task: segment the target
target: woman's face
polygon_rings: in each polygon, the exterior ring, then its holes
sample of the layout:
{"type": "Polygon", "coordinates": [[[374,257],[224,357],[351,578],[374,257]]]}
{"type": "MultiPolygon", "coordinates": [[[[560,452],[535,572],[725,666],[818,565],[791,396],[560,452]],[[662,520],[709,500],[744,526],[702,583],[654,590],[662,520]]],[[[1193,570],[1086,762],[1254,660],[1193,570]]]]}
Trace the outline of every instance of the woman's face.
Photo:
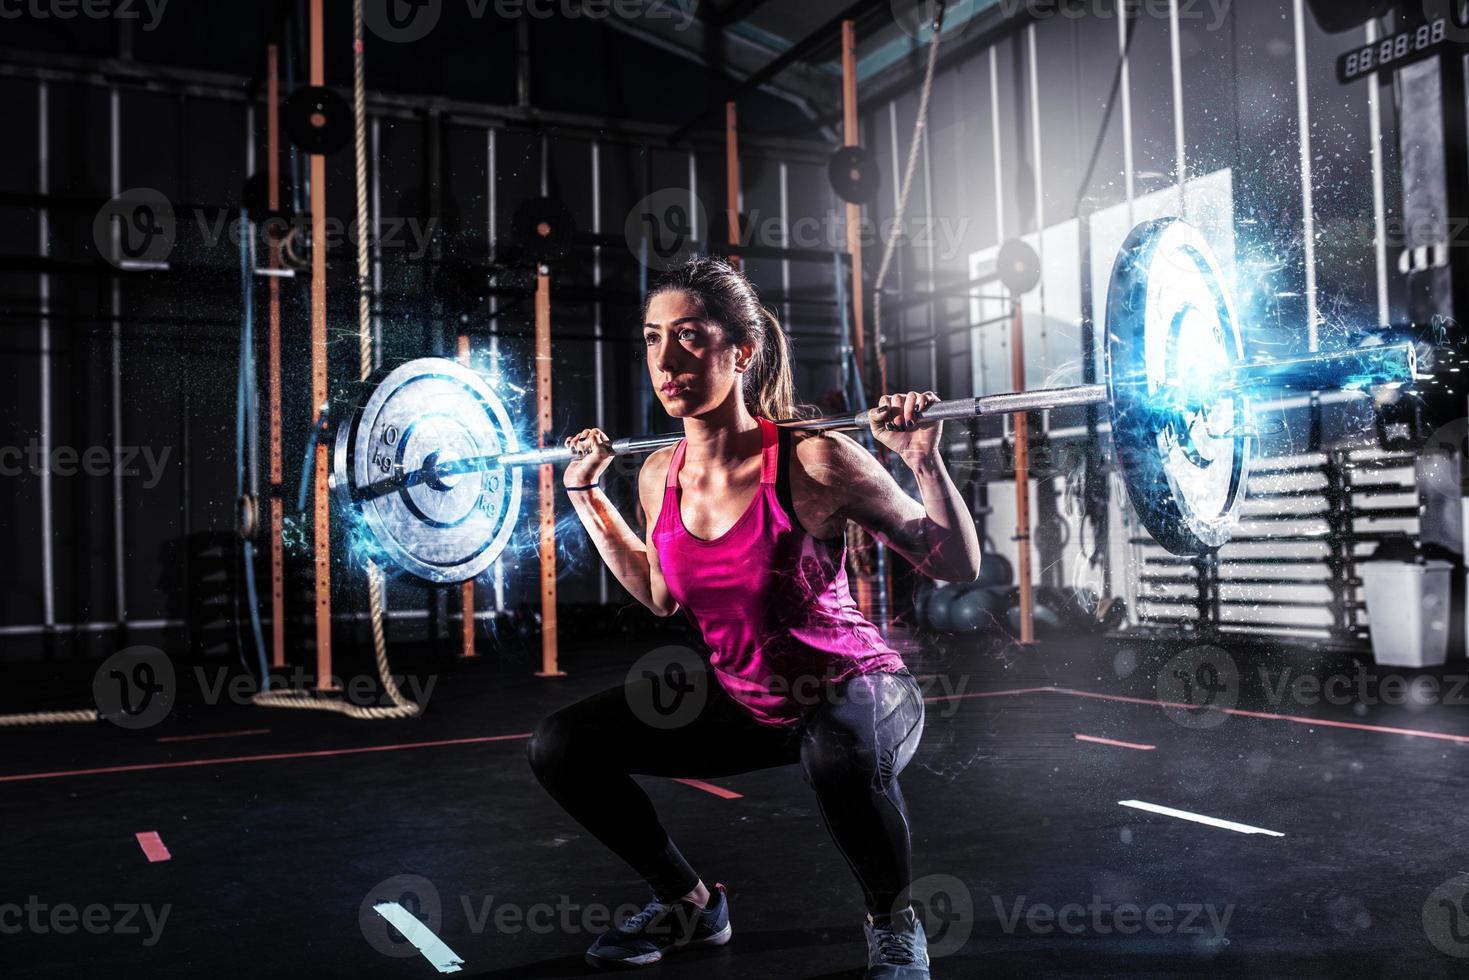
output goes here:
{"type": "Polygon", "coordinates": [[[648,370],[654,388],[670,417],[681,418],[701,415],[724,403],[739,388],[753,355],[753,345],[732,345],[720,324],[705,319],[701,305],[691,294],[681,291],[667,291],[655,295],[649,303],[643,330],[648,370]]]}

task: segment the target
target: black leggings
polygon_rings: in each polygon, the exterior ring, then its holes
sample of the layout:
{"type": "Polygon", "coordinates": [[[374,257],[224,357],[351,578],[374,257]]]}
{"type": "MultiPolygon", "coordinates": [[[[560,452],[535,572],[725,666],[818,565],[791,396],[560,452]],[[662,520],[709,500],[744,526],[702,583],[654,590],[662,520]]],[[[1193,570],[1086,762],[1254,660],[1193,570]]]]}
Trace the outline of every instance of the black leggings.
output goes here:
{"type": "Polygon", "coordinates": [[[807,783],[814,788],[826,827],[863,888],[868,912],[884,916],[905,905],[911,877],[911,843],[907,809],[896,778],[915,753],[923,731],[924,705],[917,679],[905,671],[859,676],[809,693],[810,705],[799,724],[782,728],[760,724],[746,713],[707,670],[692,674],[684,693],[693,699],[671,715],[658,699],[666,694],[665,678],[644,675],[559,710],[541,721],[528,744],[529,763],[540,782],[569,814],[645,878],[660,901],[671,902],[693,890],[699,878],[675,846],[633,774],[688,778],[712,778],[800,763],[807,783]]]}

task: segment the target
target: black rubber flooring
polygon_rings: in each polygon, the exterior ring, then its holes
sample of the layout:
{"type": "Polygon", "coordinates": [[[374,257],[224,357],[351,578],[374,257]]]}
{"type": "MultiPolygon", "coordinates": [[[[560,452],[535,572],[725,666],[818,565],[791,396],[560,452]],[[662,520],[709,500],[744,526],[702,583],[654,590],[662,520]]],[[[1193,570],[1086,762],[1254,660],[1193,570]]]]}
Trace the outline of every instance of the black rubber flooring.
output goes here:
{"type": "MultiPolygon", "coordinates": [[[[926,640],[910,656],[931,697],[924,744],[902,780],[912,813],[918,893],[927,907],[936,977],[1460,977],[1469,963],[1469,817],[1469,690],[1455,690],[1466,665],[1403,675],[1432,677],[1438,692],[1409,705],[1339,657],[1233,645],[1234,692],[1211,695],[1237,713],[1164,707],[1186,679],[1213,684],[1175,645],[1095,639],[1048,643],[1002,660],[968,639],[926,640]],[[1284,835],[1245,834],[1119,804],[1131,800],[1254,826],[1284,835]],[[1296,678],[1345,676],[1354,703],[1330,704],[1296,678]]],[[[564,650],[565,678],[534,678],[530,662],[463,662],[421,651],[394,651],[394,668],[435,682],[427,713],[419,720],[362,722],[327,714],[204,702],[187,667],[172,717],[134,732],[106,724],[0,730],[0,977],[434,977],[442,975],[369,908],[391,892],[463,960],[465,977],[587,977],[581,956],[610,910],[645,901],[646,886],[555,806],[525,765],[525,735],[548,710],[621,681],[627,666],[665,638],[564,650]],[[135,835],[156,831],[171,858],[150,863],[135,835]]],[[[642,973],[663,978],[861,978],[865,962],[860,891],[830,840],[799,770],[787,767],[717,781],[733,798],[672,780],[642,779],[683,850],[708,881],[726,883],[735,937],[725,948],[682,954],[642,973]]],[[[16,698],[64,704],[91,681],[52,667],[44,683],[20,672],[16,698]]]]}

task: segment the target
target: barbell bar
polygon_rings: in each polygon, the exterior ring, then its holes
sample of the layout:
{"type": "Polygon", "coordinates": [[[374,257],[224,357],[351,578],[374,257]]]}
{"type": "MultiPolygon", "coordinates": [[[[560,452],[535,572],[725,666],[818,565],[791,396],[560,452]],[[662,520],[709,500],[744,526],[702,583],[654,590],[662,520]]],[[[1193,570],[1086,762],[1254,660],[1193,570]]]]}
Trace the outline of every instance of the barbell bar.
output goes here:
{"type": "MultiPolygon", "coordinates": [[[[1140,520],[1158,542],[1177,555],[1196,555],[1223,545],[1237,521],[1257,437],[1249,396],[1266,388],[1354,389],[1411,384],[1417,373],[1412,344],[1380,345],[1273,360],[1245,361],[1240,328],[1216,261],[1201,235],[1179,219],[1165,219],[1141,225],[1125,243],[1114,269],[1107,314],[1107,383],[994,394],[937,402],[924,411],[927,422],[963,420],[1084,406],[1108,405],[1118,467],[1140,520]]],[[[371,380],[335,428],[332,489],[357,522],[358,539],[380,561],[433,583],[452,583],[474,578],[502,554],[519,516],[522,467],[563,464],[574,459],[570,447],[522,448],[497,392],[481,375],[451,360],[430,357],[411,360],[371,380]]],[[[867,429],[870,412],[777,422],[810,432],[867,429]]],[[[613,455],[631,457],[675,444],[682,433],[613,440],[613,455]]]]}

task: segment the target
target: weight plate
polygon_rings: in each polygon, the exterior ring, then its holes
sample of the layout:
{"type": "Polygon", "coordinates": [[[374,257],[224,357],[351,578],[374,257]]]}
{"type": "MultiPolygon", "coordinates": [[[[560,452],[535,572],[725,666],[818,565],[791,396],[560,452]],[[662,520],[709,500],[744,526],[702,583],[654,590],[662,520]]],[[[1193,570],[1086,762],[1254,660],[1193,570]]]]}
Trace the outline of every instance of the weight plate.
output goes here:
{"type": "Polygon", "coordinates": [[[1016,295],[1027,294],[1039,285],[1042,275],[1040,258],[1034,249],[1026,243],[1018,239],[1012,239],[1001,246],[997,258],[998,275],[1002,283],[1016,295]]]}
{"type": "Polygon", "coordinates": [[[363,488],[449,460],[516,451],[519,447],[508,413],[490,386],[479,374],[453,361],[429,357],[406,362],[368,385],[367,399],[338,426],[334,445],[333,486],[362,527],[352,540],[368,543],[376,560],[433,583],[466,582],[486,570],[503,551],[517,523],[521,501],[521,476],[518,468],[489,470],[423,480],[382,496],[361,495],[363,488]]]}
{"type": "Polygon", "coordinates": [[[352,136],[351,110],[346,101],[333,90],[322,86],[302,86],[293,91],[284,103],[283,121],[289,138],[300,149],[311,154],[330,154],[344,147],[352,136]]]}
{"type": "Polygon", "coordinates": [[[863,146],[845,146],[835,151],[829,159],[828,176],[835,193],[847,203],[868,204],[876,200],[882,181],[881,171],[874,154],[863,146]]]}
{"type": "Polygon", "coordinates": [[[1249,398],[1225,384],[1229,371],[1245,359],[1240,327],[1217,262],[1202,235],[1183,221],[1171,218],[1142,224],[1131,234],[1114,267],[1107,312],[1107,358],[1114,447],[1118,466],[1141,521],[1158,543],[1174,554],[1188,557],[1216,549],[1228,540],[1237,522],[1254,446],[1249,398]]]}

